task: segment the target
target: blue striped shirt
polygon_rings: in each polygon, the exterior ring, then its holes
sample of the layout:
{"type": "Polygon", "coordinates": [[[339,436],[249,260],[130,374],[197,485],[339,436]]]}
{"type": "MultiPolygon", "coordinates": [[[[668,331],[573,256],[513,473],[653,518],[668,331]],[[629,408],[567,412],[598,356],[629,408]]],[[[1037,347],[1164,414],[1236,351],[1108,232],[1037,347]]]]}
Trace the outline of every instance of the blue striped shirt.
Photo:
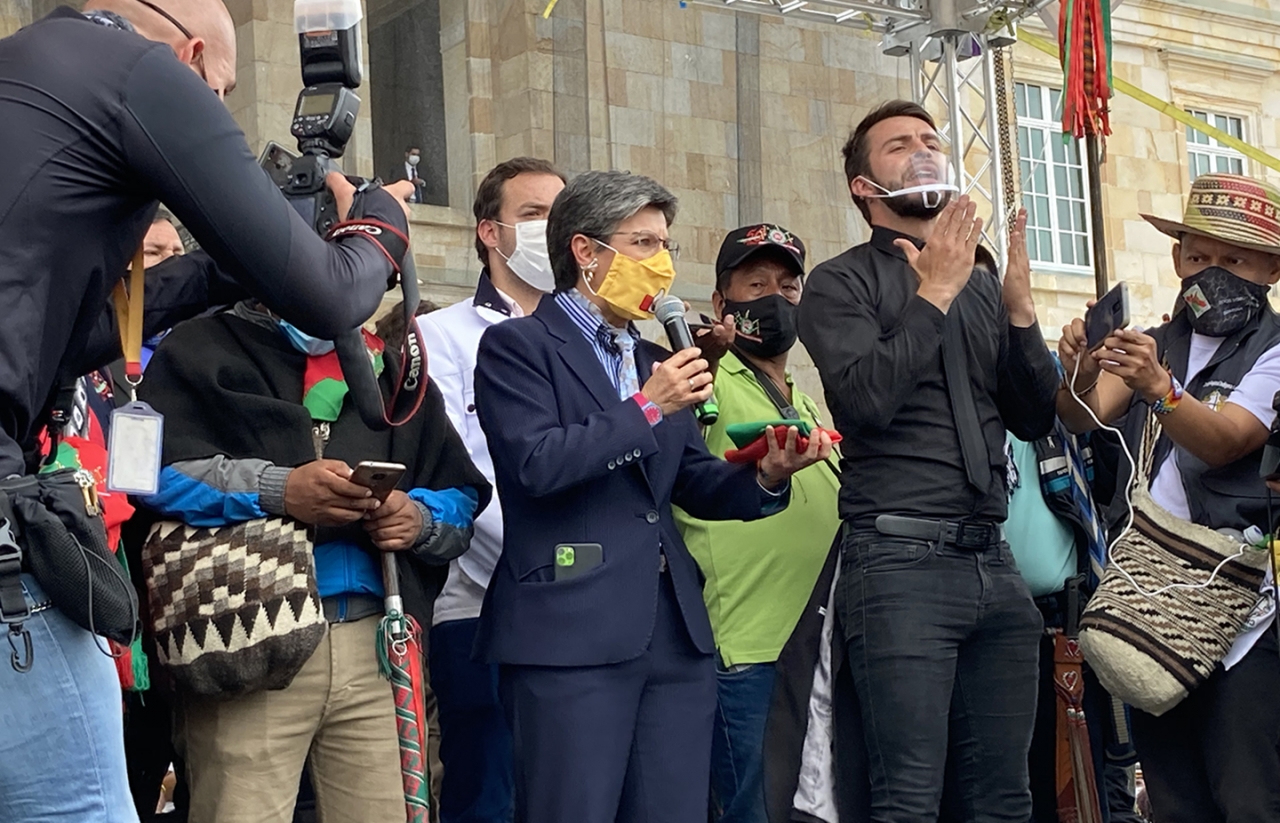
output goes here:
{"type": "Polygon", "coordinates": [[[575,289],[556,293],[554,299],[584,335],[607,374],[616,392],[620,390],[621,381],[620,372],[623,361],[621,350],[616,339],[617,333],[628,333],[637,342],[642,337],[632,324],[628,323],[624,330],[613,328],[602,319],[598,309],[575,289]]]}
{"type": "MultiPolygon", "coordinates": [[[[638,345],[641,338],[639,331],[630,323],[622,329],[614,328],[604,321],[598,309],[579,292],[575,289],[554,293],[555,301],[582,333],[604,369],[615,391],[623,401],[634,395],[623,388],[622,372],[624,361],[623,351],[618,342],[618,335],[626,334],[630,336],[633,347],[638,345]]],[[[650,401],[642,406],[652,427],[662,420],[661,410],[650,401]]],[[[636,392],[641,386],[638,373],[636,374],[636,392]]]]}

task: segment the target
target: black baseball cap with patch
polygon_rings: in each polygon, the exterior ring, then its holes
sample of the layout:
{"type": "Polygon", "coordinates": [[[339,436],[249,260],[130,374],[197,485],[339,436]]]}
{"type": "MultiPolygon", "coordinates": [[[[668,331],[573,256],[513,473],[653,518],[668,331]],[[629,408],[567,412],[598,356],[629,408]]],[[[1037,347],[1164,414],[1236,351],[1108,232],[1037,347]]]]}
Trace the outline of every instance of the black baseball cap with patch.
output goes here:
{"type": "Polygon", "coordinates": [[[780,253],[782,259],[788,263],[799,276],[805,275],[805,247],[801,240],[786,229],[774,224],[765,223],[741,227],[730,232],[723,241],[717,258],[715,268],[717,280],[755,255],[764,252],[780,253]]]}

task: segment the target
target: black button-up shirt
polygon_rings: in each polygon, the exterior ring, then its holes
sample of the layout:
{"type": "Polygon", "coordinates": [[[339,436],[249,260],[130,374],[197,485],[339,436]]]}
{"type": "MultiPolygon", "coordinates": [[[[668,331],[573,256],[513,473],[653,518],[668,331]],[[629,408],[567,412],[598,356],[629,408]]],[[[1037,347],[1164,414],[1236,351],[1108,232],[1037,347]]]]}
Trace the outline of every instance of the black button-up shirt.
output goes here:
{"type": "Polygon", "coordinates": [[[949,310],[961,324],[969,373],[993,479],[984,495],[968,484],[944,373],[942,356],[944,313],[917,294],[919,279],[893,241],[907,236],[878,226],[869,241],[817,266],[809,276],[800,308],[800,336],[819,371],[834,424],[844,436],[840,516],[858,528],[871,527],[879,514],[954,520],[968,518],[1002,523],[1007,514],[1005,430],[1028,442],[1048,434],[1053,424],[1057,371],[1037,324],[1025,329],[1010,325],[998,278],[978,267],[949,310]]]}

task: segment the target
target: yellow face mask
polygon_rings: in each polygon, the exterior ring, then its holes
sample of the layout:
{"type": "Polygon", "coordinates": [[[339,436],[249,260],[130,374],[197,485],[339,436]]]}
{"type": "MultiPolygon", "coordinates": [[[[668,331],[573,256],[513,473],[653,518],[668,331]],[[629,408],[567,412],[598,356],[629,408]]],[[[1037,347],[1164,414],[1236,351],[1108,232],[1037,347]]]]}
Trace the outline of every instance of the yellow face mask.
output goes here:
{"type": "Polygon", "coordinates": [[[631,320],[643,320],[653,317],[653,304],[668,292],[675,276],[673,262],[669,251],[663,249],[646,260],[638,261],[619,252],[606,244],[601,243],[615,252],[613,261],[597,288],[591,286],[590,277],[585,278],[588,289],[611,306],[618,314],[631,320]]]}

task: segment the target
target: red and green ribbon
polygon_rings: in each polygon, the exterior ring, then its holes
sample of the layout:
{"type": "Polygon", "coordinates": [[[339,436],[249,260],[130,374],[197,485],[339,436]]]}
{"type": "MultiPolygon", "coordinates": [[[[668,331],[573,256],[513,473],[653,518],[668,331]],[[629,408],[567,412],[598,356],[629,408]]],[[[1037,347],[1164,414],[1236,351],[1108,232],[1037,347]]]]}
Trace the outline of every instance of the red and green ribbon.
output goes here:
{"type": "Polygon", "coordinates": [[[1065,78],[1063,97],[1063,133],[1079,138],[1089,134],[1104,137],[1111,133],[1109,121],[1109,102],[1112,84],[1112,63],[1111,0],[1062,0],[1059,27],[1060,54],[1065,78]]]}

